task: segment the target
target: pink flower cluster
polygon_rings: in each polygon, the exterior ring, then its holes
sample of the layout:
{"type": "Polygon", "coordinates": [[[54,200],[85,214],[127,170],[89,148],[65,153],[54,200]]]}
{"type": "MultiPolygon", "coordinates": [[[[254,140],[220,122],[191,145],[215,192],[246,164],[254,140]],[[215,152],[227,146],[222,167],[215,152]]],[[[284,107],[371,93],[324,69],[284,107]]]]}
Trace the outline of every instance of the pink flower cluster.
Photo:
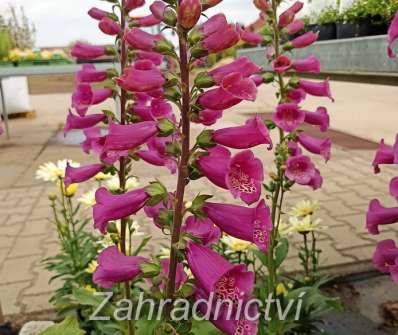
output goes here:
{"type": "MultiPolygon", "coordinates": [[[[393,239],[381,241],[377,245],[376,250],[373,256],[373,262],[376,268],[382,272],[390,274],[395,283],[398,283],[398,247],[393,239]]],[[[366,225],[370,234],[377,235],[380,233],[379,226],[398,223],[398,207],[389,208],[383,207],[378,199],[373,199],[369,205],[367,213],[366,225]]],[[[372,164],[375,173],[380,173],[380,165],[398,165],[398,134],[394,146],[386,145],[382,139],[372,164]]],[[[388,38],[388,54],[391,59],[396,57],[393,51],[393,42],[398,39],[398,11],[389,29],[388,38]]],[[[398,177],[393,177],[390,183],[390,195],[394,198],[398,200],[398,177]]]]}

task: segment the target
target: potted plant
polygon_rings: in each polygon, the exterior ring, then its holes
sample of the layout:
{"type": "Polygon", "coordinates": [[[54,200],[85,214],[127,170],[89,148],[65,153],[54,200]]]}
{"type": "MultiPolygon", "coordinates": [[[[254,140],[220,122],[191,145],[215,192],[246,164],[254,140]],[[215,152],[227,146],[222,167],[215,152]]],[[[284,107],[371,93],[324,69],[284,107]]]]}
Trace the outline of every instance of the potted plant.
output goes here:
{"type": "Polygon", "coordinates": [[[337,31],[336,22],[338,21],[339,13],[338,9],[333,6],[329,6],[322,10],[317,19],[317,22],[319,26],[319,36],[318,40],[331,40],[337,38],[337,31]]]}

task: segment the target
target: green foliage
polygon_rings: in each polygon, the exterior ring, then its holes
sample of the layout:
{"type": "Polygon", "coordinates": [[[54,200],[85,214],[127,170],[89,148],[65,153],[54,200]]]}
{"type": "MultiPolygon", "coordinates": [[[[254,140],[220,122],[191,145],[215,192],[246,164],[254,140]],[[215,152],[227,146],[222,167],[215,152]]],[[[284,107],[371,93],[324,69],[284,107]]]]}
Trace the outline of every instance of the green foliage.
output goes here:
{"type": "Polygon", "coordinates": [[[317,18],[317,24],[322,25],[320,24],[325,24],[337,22],[339,18],[339,11],[337,8],[332,6],[327,6],[329,7],[324,8],[317,18]]]}
{"type": "Polygon", "coordinates": [[[84,335],[85,333],[84,331],[80,329],[79,324],[75,316],[68,316],[62,323],[54,325],[50,327],[44,331],[39,334],[42,335],[84,335]]]}
{"type": "Polygon", "coordinates": [[[357,23],[365,19],[371,19],[372,23],[378,24],[389,23],[392,19],[393,16],[398,9],[398,0],[357,0],[341,14],[341,21],[349,23],[357,23]]]}
{"type": "Polygon", "coordinates": [[[7,20],[6,25],[9,31],[11,39],[12,48],[22,49],[20,50],[32,49],[35,44],[35,37],[36,31],[35,26],[31,23],[29,19],[26,15],[22,6],[18,8],[13,5],[9,5],[9,16],[7,20]]]}
{"type": "Polygon", "coordinates": [[[5,27],[1,27],[0,25],[0,60],[1,60],[7,57],[11,48],[12,44],[11,43],[11,39],[10,34],[7,28],[5,27]]]}

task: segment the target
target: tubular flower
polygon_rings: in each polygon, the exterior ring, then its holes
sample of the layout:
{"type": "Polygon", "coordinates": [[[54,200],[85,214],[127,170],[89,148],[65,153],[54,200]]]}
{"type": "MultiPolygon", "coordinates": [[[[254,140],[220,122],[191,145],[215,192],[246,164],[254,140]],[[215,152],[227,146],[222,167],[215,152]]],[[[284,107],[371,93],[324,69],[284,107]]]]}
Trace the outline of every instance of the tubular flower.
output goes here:
{"type": "Polygon", "coordinates": [[[225,77],[231,73],[239,73],[245,78],[249,77],[254,74],[258,73],[263,69],[254,63],[247,57],[241,57],[230,63],[216,68],[210,71],[209,74],[218,85],[220,85],[225,77]]]}
{"type": "Polygon", "coordinates": [[[149,196],[144,189],[139,189],[119,195],[112,195],[106,188],[102,187],[96,191],[96,204],[93,208],[94,227],[102,232],[101,233],[105,234],[107,229],[107,223],[110,221],[122,219],[138,212],[145,204],[145,203],[149,198],[149,196]]]}
{"type": "Polygon", "coordinates": [[[230,24],[214,32],[208,36],[203,39],[202,43],[203,47],[210,53],[217,53],[230,48],[239,42],[240,36],[236,25],[230,24]]]}
{"type": "Polygon", "coordinates": [[[202,124],[208,126],[215,124],[222,116],[224,111],[220,110],[205,109],[200,111],[199,112],[198,114],[194,116],[193,122],[202,124]]]}
{"type": "Polygon", "coordinates": [[[155,98],[150,101],[150,105],[143,103],[139,102],[134,104],[131,111],[140,118],[141,121],[153,121],[161,119],[166,118],[172,121],[174,120],[174,116],[171,105],[169,103],[162,99],[155,98]]]}
{"type": "Polygon", "coordinates": [[[395,15],[393,20],[389,28],[388,33],[388,54],[390,58],[396,58],[396,55],[393,50],[393,46],[394,42],[398,39],[398,11],[395,15]]]}
{"type": "Polygon", "coordinates": [[[398,200],[398,177],[396,177],[392,179],[390,183],[390,194],[398,200]]]}
{"type": "Polygon", "coordinates": [[[291,23],[292,23],[294,19],[296,14],[303,8],[304,5],[305,4],[299,1],[296,1],[293,5],[281,14],[279,18],[279,26],[281,27],[285,27],[291,23]]]}
{"type": "Polygon", "coordinates": [[[92,18],[99,21],[105,17],[107,17],[112,14],[108,12],[95,7],[93,7],[88,11],[88,15],[92,18]]]}
{"type": "Polygon", "coordinates": [[[200,18],[202,11],[202,6],[200,0],[183,0],[179,3],[177,16],[178,20],[178,24],[185,29],[190,29],[196,25],[200,18]]]}
{"type": "Polygon", "coordinates": [[[191,216],[187,218],[184,226],[182,228],[182,232],[188,233],[201,240],[202,244],[206,246],[209,246],[218,242],[221,236],[221,233],[219,228],[215,226],[213,222],[209,219],[200,219],[193,217],[195,216],[191,216]]]}
{"type": "Polygon", "coordinates": [[[132,28],[126,35],[126,40],[129,44],[132,47],[136,49],[147,51],[153,51],[156,46],[156,42],[160,41],[162,39],[161,35],[153,35],[142,30],[138,28],[132,28]]]}
{"type": "Polygon", "coordinates": [[[84,116],[91,105],[99,104],[111,97],[113,93],[112,89],[106,88],[98,89],[93,91],[89,84],[85,83],[80,83],[76,88],[72,96],[72,107],[76,109],[76,110],[80,116],[84,116]]]}
{"type": "Polygon", "coordinates": [[[304,48],[312,44],[317,41],[318,37],[318,33],[310,32],[308,32],[296,38],[290,42],[291,47],[297,49],[304,48]]]}
{"type": "Polygon", "coordinates": [[[77,42],[73,47],[71,51],[71,54],[73,57],[88,60],[98,58],[105,55],[106,51],[105,47],[88,45],[80,42],[77,42]]]}
{"type": "Polygon", "coordinates": [[[142,62],[146,62],[151,64],[151,68],[140,68],[130,67],[125,69],[123,75],[116,79],[117,84],[124,89],[131,92],[144,92],[153,91],[161,88],[165,84],[165,79],[159,69],[155,68],[151,61],[139,61],[142,62]]]}
{"type": "Polygon", "coordinates": [[[303,101],[306,97],[306,92],[302,89],[299,88],[295,89],[289,89],[287,95],[291,102],[298,104],[303,101]]]}
{"type": "Polygon", "coordinates": [[[86,181],[90,179],[96,175],[104,169],[104,166],[101,164],[94,164],[81,167],[73,167],[69,165],[69,162],[66,167],[64,183],[66,187],[69,187],[71,184],[76,183],[80,183],[86,181]]]}
{"type": "Polygon", "coordinates": [[[101,153],[103,149],[103,145],[105,141],[105,136],[102,135],[101,130],[99,127],[90,127],[92,128],[84,129],[83,131],[86,138],[85,141],[84,141],[80,144],[84,152],[88,154],[92,150],[98,154],[100,154],[101,153]]]}
{"type": "Polygon", "coordinates": [[[81,69],[81,70],[76,73],[76,80],[80,83],[89,83],[100,82],[106,80],[108,75],[106,71],[96,70],[96,67],[92,64],[84,64],[81,69]]]}
{"type": "Polygon", "coordinates": [[[318,107],[316,111],[315,112],[311,112],[305,111],[305,122],[312,125],[321,127],[320,128],[321,132],[325,132],[329,129],[330,121],[329,115],[326,108],[324,107],[318,107]]]}
{"type": "Polygon", "coordinates": [[[288,179],[297,183],[301,185],[309,185],[314,177],[316,172],[315,166],[309,157],[302,155],[298,155],[291,157],[287,160],[286,165],[286,169],[285,174],[288,179]]]}
{"type": "Polygon", "coordinates": [[[145,4],[145,0],[127,0],[126,3],[125,8],[129,11],[136,9],[143,6],[145,4]]]}
{"type": "Polygon", "coordinates": [[[144,211],[147,217],[152,219],[154,224],[159,228],[162,228],[163,224],[162,224],[160,215],[165,211],[172,210],[173,208],[173,201],[174,195],[170,193],[166,200],[164,200],[153,206],[148,206],[148,205],[144,207],[144,211]]]}
{"type": "Polygon", "coordinates": [[[152,62],[155,66],[160,66],[163,62],[164,57],[160,54],[155,52],[139,50],[137,50],[136,49],[135,54],[137,60],[148,60],[152,62]]]}
{"type": "Polygon", "coordinates": [[[225,76],[222,81],[221,87],[225,92],[229,93],[232,97],[237,98],[242,100],[253,101],[256,99],[257,93],[257,88],[253,80],[249,78],[245,78],[239,73],[232,73],[225,76]]]}
{"type": "Polygon", "coordinates": [[[238,26],[241,40],[250,45],[255,46],[256,46],[262,43],[264,39],[262,34],[255,32],[248,31],[240,28],[240,26],[238,26]]]}
{"type": "Polygon", "coordinates": [[[208,19],[207,21],[203,23],[199,29],[204,35],[206,37],[207,37],[216,32],[226,28],[228,24],[227,20],[224,14],[216,14],[208,19]]]}
{"type": "Polygon", "coordinates": [[[105,115],[101,114],[93,114],[84,116],[80,116],[74,115],[70,110],[69,112],[64,129],[64,133],[66,133],[73,129],[83,129],[90,128],[96,125],[100,122],[105,120],[105,115]]]}
{"type": "Polygon", "coordinates": [[[331,141],[329,138],[325,139],[321,139],[309,136],[310,135],[305,135],[304,133],[300,133],[298,136],[298,140],[301,145],[308,151],[314,154],[316,154],[320,155],[324,158],[326,162],[330,160],[331,154],[331,141]]]}
{"type": "Polygon", "coordinates": [[[208,150],[208,156],[201,156],[196,162],[202,174],[207,177],[210,181],[221,188],[228,189],[226,182],[226,176],[228,172],[231,156],[229,150],[221,146],[217,146],[208,150]]]}
{"type": "Polygon", "coordinates": [[[163,20],[165,11],[167,7],[167,6],[163,1],[159,1],[159,0],[153,2],[150,7],[150,10],[153,16],[157,18],[159,21],[163,20]]]}
{"type": "Polygon", "coordinates": [[[110,123],[109,128],[109,132],[107,136],[105,141],[104,150],[116,150],[120,151],[125,150],[130,150],[135,148],[145,143],[158,132],[157,125],[156,121],[145,121],[135,124],[125,125],[121,125],[113,123],[110,123]]]}
{"type": "Polygon", "coordinates": [[[375,157],[372,164],[374,168],[374,171],[376,174],[380,172],[380,168],[379,165],[386,164],[394,164],[398,163],[398,159],[397,158],[398,154],[398,150],[393,149],[397,148],[398,142],[398,136],[395,144],[394,147],[385,144],[384,139],[382,139],[379,145],[379,147],[375,155],[375,157]]]}
{"type": "MultiPolygon", "coordinates": [[[[161,278],[161,283],[159,284],[159,288],[164,291],[167,285],[168,275],[169,277],[170,260],[165,258],[164,258],[160,260],[160,265],[162,270],[160,274],[161,278]]],[[[177,291],[184,283],[185,283],[188,278],[186,273],[185,273],[183,264],[179,263],[177,265],[176,277],[175,280],[175,285],[177,291]]]]}
{"type": "Polygon", "coordinates": [[[117,35],[121,32],[121,28],[119,24],[110,18],[109,17],[105,17],[103,18],[102,18],[99,24],[99,27],[101,31],[105,34],[113,36],[117,35]]]}
{"type": "Polygon", "coordinates": [[[394,241],[390,239],[391,240],[385,240],[378,243],[377,247],[373,256],[373,263],[378,270],[384,273],[389,273],[394,281],[394,282],[398,284],[398,249],[394,241]]]}
{"type": "Polygon", "coordinates": [[[247,271],[246,265],[233,265],[216,252],[206,247],[192,242],[188,242],[186,251],[188,264],[191,270],[193,275],[197,281],[197,285],[204,290],[207,294],[214,293],[217,300],[229,300],[236,304],[240,301],[245,301],[252,295],[254,283],[254,274],[247,271]]]}
{"type": "Polygon", "coordinates": [[[282,103],[278,105],[276,112],[273,116],[273,120],[279,127],[288,132],[291,132],[297,129],[304,122],[305,118],[305,113],[294,103],[282,103]]]}
{"type": "Polygon", "coordinates": [[[299,72],[320,73],[321,68],[321,64],[319,59],[314,55],[311,55],[304,59],[302,59],[294,60],[292,66],[297,72],[299,72]]]}
{"type": "Polygon", "coordinates": [[[236,127],[225,128],[214,131],[212,138],[213,141],[221,145],[236,149],[248,149],[256,146],[262,144],[267,144],[270,151],[273,147],[271,138],[268,129],[260,117],[257,116],[246,121],[245,125],[236,127]]]}
{"type": "Polygon", "coordinates": [[[381,206],[380,201],[375,199],[370,202],[367,213],[367,228],[370,234],[375,235],[379,234],[379,225],[383,225],[392,224],[398,222],[398,207],[390,208],[386,208],[381,206]]]}
{"type": "Polygon", "coordinates": [[[292,35],[297,33],[305,28],[305,22],[302,20],[295,20],[286,27],[287,30],[289,35],[292,35]]]}
{"type": "Polygon", "coordinates": [[[205,10],[215,6],[223,1],[224,0],[202,0],[202,4],[203,10],[205,10]]]}
{"type": "Polygon", "coordinates": [[[237,154],[231,159],[228,172],[226,178],[226,185],[235,198],[240,198],[249,205],[255,202],[260,198],[262,183],[264,177],[263,172],[263,166],[260,160],[254,156],[253,152],[248,149],[237,154]]]}
{"type": "Polygon", "coordinates": [[[159,19],[152,14],[146,16],[136,17],[132,18],[132,21],[135,26],[142,27],[151,27],[157,25],[161,22],[161,19],[159,19]]]}
{"type": "Polygon", "coordinates": [[[271,8],[269,3],[268,0],[253,0],[255,7],[261,11],[265,12],[271,8]]]}
{"type": "Polygon", "coordinates": [[[299,88],[303,89],[306,93],[314,96],[321,97],[327,97],[334,101],[334,100],[331,94],[330,85],[328,80],[323,81],[319,82],[315,82],[306,80],[299,80],[299,88]]]}
{"type": "Polygon", "coordinates": [[[278,73],[283,73],[287,71],[291,68],[292,64],[292,62],[289,57],[288,57],[284,55],[280,55],[272,64],[273,70],[278,73]]]}
{"type": "Polygon", "coordinates": [[[199,100],[200,105],[206,109],[217,110],[225,110],[230,108],[240,103],[243,100],[233,96],[227,92],[223,89],[219,87],[220,88],[211,89],[200,95],[199,100]]]}
{"type": "Polygon", "coordinates": [[[297,143],[293,141],[289,141],[288,144],[288,148],[290,156],[295,156],[303,154],[301,149],[297,143]]]}
{"type": "Polygon", "coordinates": [[[118,250],[117,246],[111,246],[101,252],[98,257],[98,265],[93,275],[93,282],[104,288],[110,289],[115,284],[129,281],[133,279],[141,273],[140,265],[148,261],[144,257],[134,256],[126,256],[118,250]]]}
{"type": "Polygon", "coordinates": [[[221,230],[234,237],[243,240],[256,244],[261,251],[266,252],[268,248],[270,234],[273,228],[270,213],[270,209],[266,205],[264,200],[261,200],[255,208],[249,208],[241,206],[225,204],[220,204],[207,202],[204,206],[203,209],[208,216],[221,230]]]}

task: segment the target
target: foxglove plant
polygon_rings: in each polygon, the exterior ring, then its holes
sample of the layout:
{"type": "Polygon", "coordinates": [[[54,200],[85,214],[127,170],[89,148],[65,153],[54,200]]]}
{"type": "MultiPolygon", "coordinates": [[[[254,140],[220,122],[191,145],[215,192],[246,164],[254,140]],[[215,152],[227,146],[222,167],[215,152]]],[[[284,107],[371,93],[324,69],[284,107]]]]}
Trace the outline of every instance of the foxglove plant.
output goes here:
{"type": "MultiPolygon", "coordinates": [[[[398,247],[395,240],[384,240],[378,243],[373,256],[373,263],[378,270],[384,273],[390,274],[394,282],[398,284],[398,247]]],[[[367,215],[366,226],[370,234],[377,235],[380,233],[380,226],[398,223],[398,207],[389,208],[383,207],[378,199],[373,199],[370,203],[368,208],[367,215]]],[[[398,164],[398,134],[394,146],[386,145],[382,139],[372,164],[376,174],[381,172],[380,165],[394,165],[398,164]]],[[[388,32],[388,56],[395,59],[396,55],[393,49],[393,44],[398,38],[398,11],[392,22],[388,32]]],[[[391,196],[398,200],[398,178],[394,177],[391,181],[389,187],[391,196]]]]}

